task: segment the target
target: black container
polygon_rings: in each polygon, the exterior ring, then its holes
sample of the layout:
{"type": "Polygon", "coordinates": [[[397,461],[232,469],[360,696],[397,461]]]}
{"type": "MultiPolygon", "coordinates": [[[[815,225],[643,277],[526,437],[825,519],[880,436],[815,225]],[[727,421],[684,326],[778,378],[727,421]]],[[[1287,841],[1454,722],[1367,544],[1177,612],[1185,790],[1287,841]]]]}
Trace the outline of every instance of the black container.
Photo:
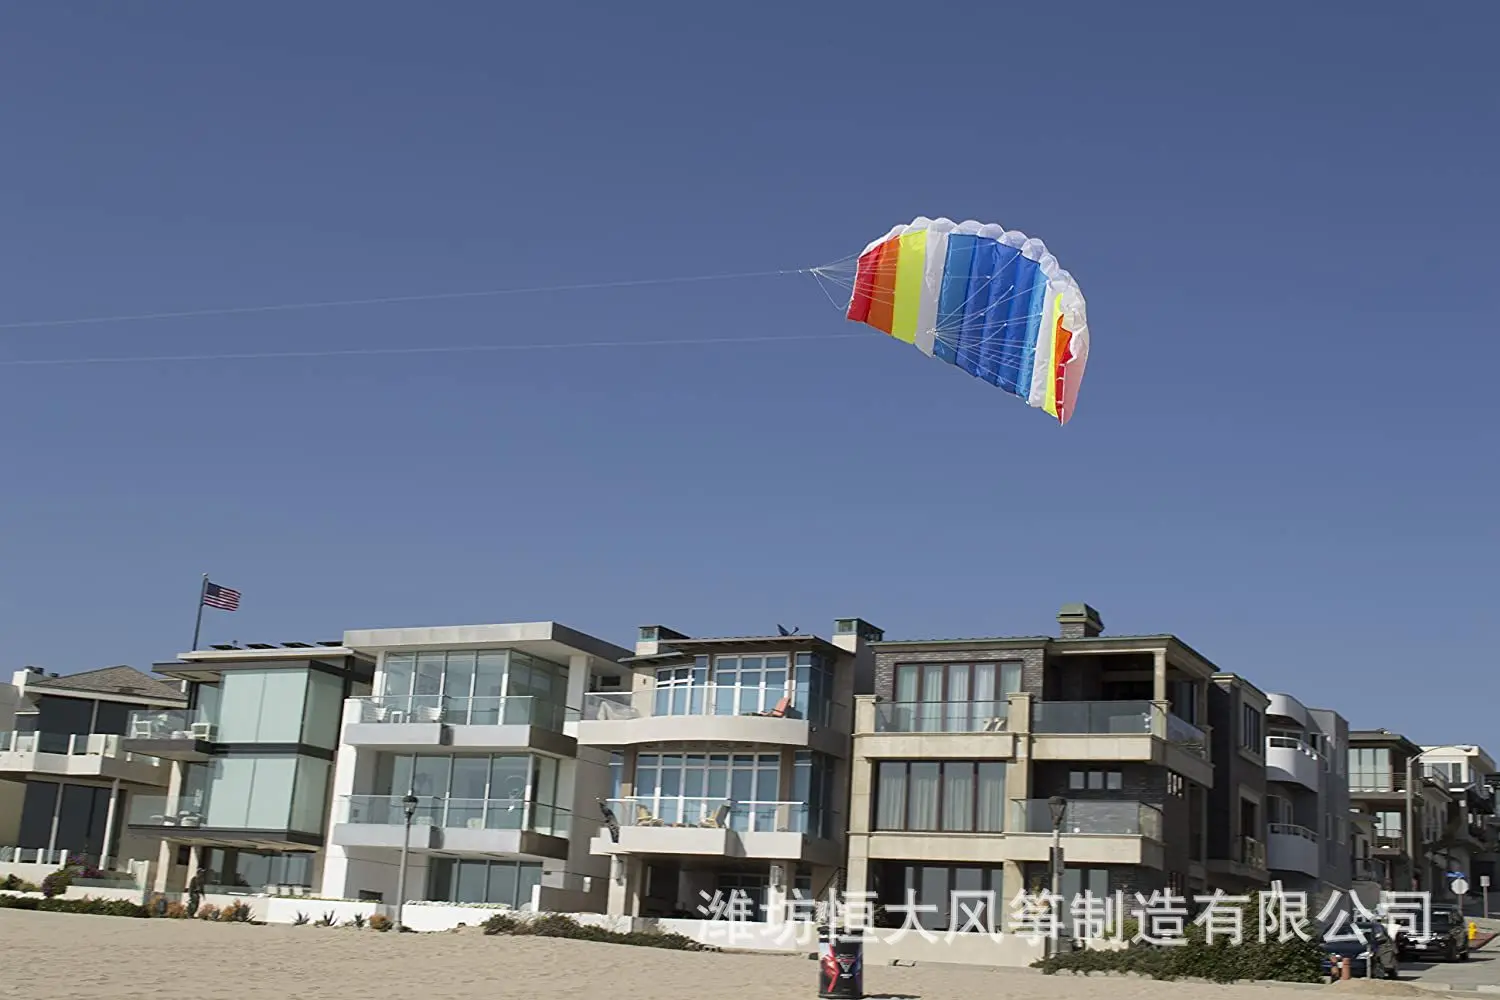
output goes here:
{"type": "Polygon", "coordinates": [[[818,950],[819,962],[819,998],[826,1000],[863,1000],[863,937],[859,931],[831,932],[826,928],[820,928],[818,950]]]}

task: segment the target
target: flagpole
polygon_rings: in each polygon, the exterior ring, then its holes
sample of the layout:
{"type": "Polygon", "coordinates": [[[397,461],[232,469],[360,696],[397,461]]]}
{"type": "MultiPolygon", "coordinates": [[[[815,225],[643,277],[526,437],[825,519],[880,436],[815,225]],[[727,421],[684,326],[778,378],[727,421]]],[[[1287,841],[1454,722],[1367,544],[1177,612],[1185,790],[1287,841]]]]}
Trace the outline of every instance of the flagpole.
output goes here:
{"type": "Polygon", "coordinates": [[[204,573],[201,580],[199,599],[196,613],[195,628],[191,647],[189,651],[196,651],[198,647],[204,603],[208,581],[208,574],[204,573]]]}

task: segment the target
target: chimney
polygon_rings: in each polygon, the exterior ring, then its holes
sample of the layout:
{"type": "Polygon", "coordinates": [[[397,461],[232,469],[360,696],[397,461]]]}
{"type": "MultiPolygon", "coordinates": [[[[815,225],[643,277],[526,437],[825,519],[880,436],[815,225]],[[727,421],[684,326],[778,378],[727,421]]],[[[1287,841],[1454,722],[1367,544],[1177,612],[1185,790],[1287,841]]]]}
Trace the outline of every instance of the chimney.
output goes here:
{"type": "Polygon", "coordinates": [[[647,625],[639,627],[638,636],[636,644],[636,655],[641,656],[654,655],[662,651],[661,647],[665,645],[669,646],[672,639],[687,639],[691,637],[662,625],[647,625]]]}
{"type": "Polygon", "coordinates": [[[857,652],[865,643],[884,641],[884,631],[860,618],[840,618],[835,621],[834,634],[832,640],[833,644],[850,652],[857,652]]]}
{"type": "Polygon", "coordinates": [[[1087,604],[1081,603],[1063,605],[1057,617],[1060,629],[1059,636],[1063,639],[1074,639],[1093,638],[1099,636],[1103,629],[1103,623],[1097,610],[1087,604]]]}

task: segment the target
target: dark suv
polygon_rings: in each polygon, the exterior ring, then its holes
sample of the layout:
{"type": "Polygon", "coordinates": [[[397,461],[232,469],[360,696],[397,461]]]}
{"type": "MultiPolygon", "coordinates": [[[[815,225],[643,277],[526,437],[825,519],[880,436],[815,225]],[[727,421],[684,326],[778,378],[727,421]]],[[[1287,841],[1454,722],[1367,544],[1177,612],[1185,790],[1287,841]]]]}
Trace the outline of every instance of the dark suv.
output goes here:
{"type": "Polygon", "coordinates": [[[1408,933],[1400,936],[1400,949],[1403,958],[1422,959],[1442,959],[1446,961],[1468,961],[1470,953],[1466,922],[1462,916],[1454,911],[1434,908],[1431,913],[1429,932],[1426,936],[1408,933]]]}

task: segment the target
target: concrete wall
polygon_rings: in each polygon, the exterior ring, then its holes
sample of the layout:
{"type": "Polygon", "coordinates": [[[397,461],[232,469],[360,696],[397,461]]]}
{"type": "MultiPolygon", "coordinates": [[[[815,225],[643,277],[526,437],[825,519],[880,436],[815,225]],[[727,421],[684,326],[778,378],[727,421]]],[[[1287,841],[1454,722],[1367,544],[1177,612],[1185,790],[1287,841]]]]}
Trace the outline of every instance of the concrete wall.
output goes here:
{"type": "MultiPolygon", "coordinates": [[[[1323,845],[1321,867],[1321,879],[1326,886],[1346,892],[1352,886],[1352,841],[1348,819],[1350,806],[1347,751],[1349,731],[1347,720],[1333,710],[1308,708],[1310,725],[1324,735],[1325,746],[1332,748],[1329,766],[1322,770],[1319,794],[1321,813],[1344,822],[1334,824],[1335,844],[1333,848],[1323,845]],[[1343,843],[1338,845],[1337,838],[1342,831],[1343,843]]],[[[1324,831],[1323,820],[1321,816],[1317,829],[1321,837],[1324,831]]]]}

